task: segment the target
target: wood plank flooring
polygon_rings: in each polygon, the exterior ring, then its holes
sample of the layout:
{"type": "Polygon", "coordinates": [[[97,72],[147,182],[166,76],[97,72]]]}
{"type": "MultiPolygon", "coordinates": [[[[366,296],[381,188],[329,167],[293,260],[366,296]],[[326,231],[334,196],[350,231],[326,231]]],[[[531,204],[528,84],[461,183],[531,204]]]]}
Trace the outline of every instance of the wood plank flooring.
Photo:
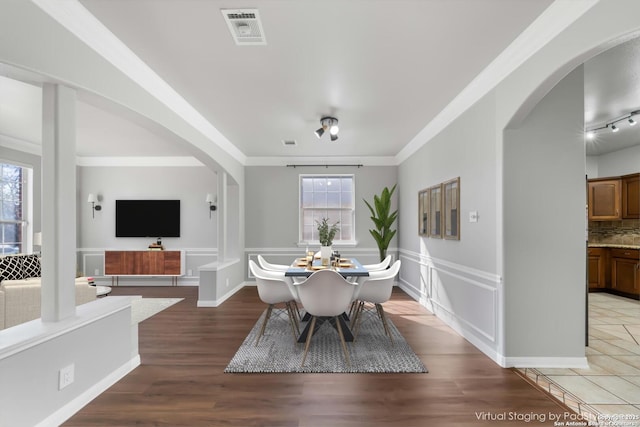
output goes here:
{"type": "Polygon", "coordinates": [[[142,295],[146,297],[185,297],[183,301],[139,324],[139,346],[142,364],[132,372],[81,410],[63,425],[68,427],[115,426],[298,426],[302,427],[353,426],[488,426],[553,425],[548,414],[563,414],[567,410],[509,369],[501,368],[399,289],[394,290],[392,300],[384,304],[386,312],[429,370],[428,374],[224,374],[224,369],[265,308],[254,287],[246,287],[217,308],[197,308],[197,287],[114,287],[112,295],[142,295]],[[545,417],[545,422],[528,422],[510,417],[545,417]],[[503,416],[508,419],[497,421],[490,416],[503,416]]]}

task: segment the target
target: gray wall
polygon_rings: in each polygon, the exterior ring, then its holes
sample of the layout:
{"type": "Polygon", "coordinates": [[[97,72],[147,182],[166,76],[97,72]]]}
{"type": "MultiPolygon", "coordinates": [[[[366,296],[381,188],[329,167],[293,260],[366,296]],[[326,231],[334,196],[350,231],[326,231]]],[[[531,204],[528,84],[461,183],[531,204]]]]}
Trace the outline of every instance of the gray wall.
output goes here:
{"type": "MultiPolygon", "coordinates": [[[[209,219],[209,206],[205,201],[207,193],[215,194],[217,186],[217,175],[206,167],[80,167],[78,174],[78,232],[79,270],[86,274],[99,276],[103,274],[103,253],[104,249],[129,250],[145,250],[154,239],[144,238],[115,238],[115,199],[179,199],[181,203],[181,238],[163,238],[163,244],[167,250],[186,250],[186,261],[185,274],[196,278],[198,266],[213,262],[217,246],[217,213],[213,212],[209,219]],[[91,206],[86,200],[89,193],[100,195],[102,210],[95,213],[92,219],[91,206]]],[[[138,277],[137,282],[144,281],[138,277]]]]}
{"type": "MultiPolygon", "coordinates": [[[[391,188],[397,181],[397,166],[333,167],[328,168],[316,167],[246,167],[245,174],[246,187],[245,210],[246,214],[245,229],[245,245],[248,257],[260,252],[272,262],[281,263],[290,263],[292,256],[299,255],[305,250],[297,246],[298,240],[299,174],[355,174],[355,185],[356,219],[355,217],[357,248],[340,248],[341,252],[356,255],[365,262],[374,262],[378,260],[377,245],[368,230],[373,227],[369,211],[362,199],[371,201],[374,195],[380,193],[385,186],[391,188]]],[[[397,245],[394,237],[389,248],[391,254],[397,245]]],[[[397,199],[397,190],[393,199],[397,199]]]]}
{"type": "Polygon", "coordinates": [[[399,281],[405,290],[488,354],[496,359],[498,353],[499,325],[497,321],[499,313],[498,298],[501,272],[497,268],[498,218],[497,214],[498,156],[496,151],[495,106],[494,96],[490,94],[473,106],[457,120],[430,141],[400,166],[399,173],[400,205],[400,257],[403,262],[399,281]],[[460,241],[424,237],[418,234],[418,192],[423,189],[460,176],[460,241]],[[469,211],[478,211],[478,223],[469,223],[469,211]]]}
{"type": "Polygon", "coordinates": [[[597,167],[594,173],[589,173],[589,178],[616,176],[640,172],[640,144],[635,146],[595,157],[597,163],[597,167]]]}
{"type": "Polygon", "coordinates": [[[584,127],[583,80],[583,68],[579,67],[557,85],[533,110],[517,129],[504,131],[504,257],[505,330],[506,354],[510,357],[584,357],[586,280],[585,273],[586,246],[585,189],[585,149],[583,136],[574,130],[584,127]]]}

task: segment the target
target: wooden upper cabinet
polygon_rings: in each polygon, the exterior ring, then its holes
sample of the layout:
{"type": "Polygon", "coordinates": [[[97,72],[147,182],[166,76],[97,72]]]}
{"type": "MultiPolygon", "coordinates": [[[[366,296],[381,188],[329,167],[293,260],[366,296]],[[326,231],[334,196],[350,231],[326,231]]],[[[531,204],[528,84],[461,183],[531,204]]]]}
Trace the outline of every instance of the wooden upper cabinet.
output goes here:
{"type": "Polygon", "coordinates": [[[621,218],[621,179],[604,178],[606,179],[597,179],[589,180],[588,185],[588,192],[589,220],[615,220],[621,218]]]}
{"type": "Polygon", "coordinates": [[[640,218],[640,174],[627,175],[622,177],[622,219],[636,219],[640,218]]]}

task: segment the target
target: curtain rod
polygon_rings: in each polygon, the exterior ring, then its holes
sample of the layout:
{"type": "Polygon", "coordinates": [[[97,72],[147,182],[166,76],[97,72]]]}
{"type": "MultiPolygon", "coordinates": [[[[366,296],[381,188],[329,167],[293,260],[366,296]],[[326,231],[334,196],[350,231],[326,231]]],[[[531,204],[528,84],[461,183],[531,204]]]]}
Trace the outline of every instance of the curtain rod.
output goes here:
{"type": "Polygon", "coordinates": [[[358,168],[363,167],[363,164],[309,164],[289,164],[285,166],[288,167],[294,167],[292,168],[301,167],[326,167],[324,168],[333,167],[356,167],[358,168]]]}

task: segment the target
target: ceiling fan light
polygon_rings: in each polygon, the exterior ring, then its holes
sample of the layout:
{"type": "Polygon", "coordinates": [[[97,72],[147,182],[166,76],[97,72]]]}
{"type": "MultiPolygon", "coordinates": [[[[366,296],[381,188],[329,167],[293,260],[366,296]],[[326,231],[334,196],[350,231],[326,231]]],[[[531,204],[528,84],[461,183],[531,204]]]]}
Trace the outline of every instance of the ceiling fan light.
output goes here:
{"type": "Polygon", "coordinates": [[[339,129],[338,125],[332,125],[330,129],[330,134],[333,135],[337,135],[339,131],[339,129]]]}

